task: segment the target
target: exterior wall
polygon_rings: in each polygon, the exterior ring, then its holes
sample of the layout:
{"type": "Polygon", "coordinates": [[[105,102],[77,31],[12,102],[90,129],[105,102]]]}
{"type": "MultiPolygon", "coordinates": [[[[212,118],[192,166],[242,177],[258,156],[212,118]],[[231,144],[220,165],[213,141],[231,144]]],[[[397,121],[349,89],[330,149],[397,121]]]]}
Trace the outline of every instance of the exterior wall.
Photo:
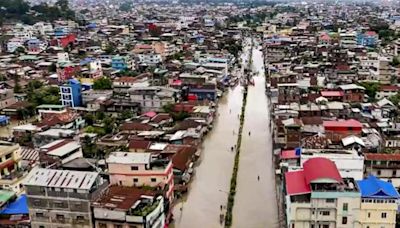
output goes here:
{"type": "Polygon", "coordinates": [[[167,197],[171,202],[173,198],[173,189],[174,185],[172,164],[171,162],[163,169],[146,169],[144,164],[117,164],[109,163],[108,166],[110,177],[110,183],[112,184],[126,186],[141,186],[143,185],[155,187],[160,186],[160,184],[167,184],[170,186],[167,190],[167,197]],[[131,166],[137,166],[139,170],[131,170],[131,166]]]}
{"type": "Polygon", "coordinates": [[[13,145],[15,146],[10,146],[10,150],[3,152],[0,156],[0,165],[6,164],[4,168],[0,169],[0,188],[11,190],[17,193],[23,192],[23,187],[22,183],[24,179],[28,173],[25,171],[21,170],[21,148],[17,145],[13,145]]]}
{"type": "Polygon", "coordinates": [[[371,199],[363,199],[361,205],[360,221],[363,227],[377,228],[381,228],[383,227],[387,228],[391,227],[395,227],[396,222],[396,218],[397,204],[394,200],[381,200],[378,204],[377,200],[371,199]],[[383,217],[382,213],[386,213],[386,216],[383,217]]]}
{"type": "MultiPolygon", "coordinates": [[[[312,158],[319,157],[323,157],[322,156],[329,159],[333,161],[337,167],[338,171],[339,171],[342,178],[352,178],[356,180],[362,180],[363,178],[364,164],[364,158],[355,154],[354,155],[350,154],[331,154],[325,153],[327,154],[318,154],[310,155],[302,154],[301,157],[301,165],[302,165],[308,160],[312,158]]],[[[400,176],[400,171],[399,174],[400,176]]]]}
{"type": "Polygon", "coordinates": [[[289,227],[302,228],[310,228],[313,223],[315,228],[321,227],[338,228],[350,228],[361,227],[359,222],[360,202],[360,197],[354,197],[351,194],[335,192],[333,195],[329,193],[325,194],[321,194],[321,196],[327,196],[332,195],[331,198],[324,197],[318,198],[313,197],[310,202],[297,203],[297,202],[287,204],[288,206],[288,212],[287,212],[289,227]],[[347,210],[343,205],[347,202],[347,210]],[[338,195],[342,195],[341,197],[337,197],[338,195]],[[342,223],[346,220],[346,224],[342,223]],[[346,216],[346,219],[342,218],[346,216]]]}

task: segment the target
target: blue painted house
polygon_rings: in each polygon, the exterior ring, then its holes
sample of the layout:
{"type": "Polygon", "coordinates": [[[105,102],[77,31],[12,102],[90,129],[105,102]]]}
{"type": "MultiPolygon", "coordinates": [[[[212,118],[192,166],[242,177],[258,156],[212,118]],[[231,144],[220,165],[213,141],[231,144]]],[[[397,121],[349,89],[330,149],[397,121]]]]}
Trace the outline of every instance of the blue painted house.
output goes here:
{"type": "Polygon", "coordinates": [[[70,79],[67,83],[61,86],[60,85],[60,90],[62,105],[68,107],[78,107],[82,105],[82,86],[80,82],[78,80],[74,79],[70,79]]]}
{"type": "Polygon", "coordinates": [[[360,45],[368,47],[375,47],[378,40],[378,35],[376,32],[372,31],[368,31],[364,33],[358,33],[357,36],[357,44],[360,45]]]}
{"type": "Polygon", "coordinates": [[[131,68],[129,58],[128,56],[121,56],[117,55],[113,57],[111,63],[113,69],[118,70],[124,70],[129,69],[131,68]]]}
{"type": "Polygon", "coordinates": [[[398,192],[391,182],[388,182],[381,180],[374,176],[370,175],[365,179],[357,182],[360,190],[361,196],[360,214],[359,219],[361,227],[377,227],[376,224],[379,224],[379,227],[395,227],[396,223],[396,216],[398,208],[397,202],[400,197],[398,192]]]}

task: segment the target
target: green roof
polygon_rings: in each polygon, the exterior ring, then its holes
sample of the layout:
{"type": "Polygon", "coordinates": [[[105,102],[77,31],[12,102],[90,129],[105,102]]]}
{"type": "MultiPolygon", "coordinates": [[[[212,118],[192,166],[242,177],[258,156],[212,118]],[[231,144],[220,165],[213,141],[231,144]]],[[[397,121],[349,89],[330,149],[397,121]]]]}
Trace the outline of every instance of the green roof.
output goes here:
{"type": "Polygon", "coordinates": [[[19,57],[19,60],[23,61],[30,60],[38,60],[38,57],[35,55],[23,55],[19,57]]]}
{"type": "Polygon", "coordinates": [[[15,192],[6,190],[0,190],[0,207],[6,203],[12,198],[15,196],[15,192]]]}
{"type": "Polygon", "coordinates": [[[63,108],[65,107],[63,105],[49,104],[44,104],[37,106],[37,109],[41,109],[52,108],[60,108],[58,109],[63,108]]]}

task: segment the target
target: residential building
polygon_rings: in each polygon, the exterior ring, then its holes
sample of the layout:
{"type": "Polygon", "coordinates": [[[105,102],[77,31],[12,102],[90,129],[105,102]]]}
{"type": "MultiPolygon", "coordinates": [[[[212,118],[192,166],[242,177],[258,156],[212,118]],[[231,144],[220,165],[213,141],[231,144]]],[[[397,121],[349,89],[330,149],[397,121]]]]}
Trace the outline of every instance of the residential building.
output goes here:
{"type": "Polygon", "coordinates": [[[317,227],[330,228],[347,228],[361,227],[358,220],[359,211],[361,200],[359,189],[353,178],[342,178],[334,162],[324,158],[311,158],[303,164],[303,169],[291,171],[285,173],[286,192],[286,214],[288,227],[303,228],[317,227]]]}
{"type": "Polygon", "coordinates": [[[149,52],[147,53],[143,53],[137,54],[139,60],[138,63],[142,65],[156,65],[162,62],[162,58],[161,54],[158,54],[153,52],[149,52]]]}
{"type": "Polygon", "coordinates": [[[305,162],[311,159],[321,157],[326,158],[334,162],[342,178],[351,178],[355,180],[362,180],[364,173],[364,157],[353,150],[331,149],[325,149],[321,150],[313,149],[302,149],[300,156],[300,163],[302,167],[305,162]]]}
{"type": "Polygon", "coordinates": [[[65,106],[63,105],[54,105],[42,104],[44,105],[40,105],[36,108],[38,112],[39,116],[39,120],[43,119],[44,118],[49,115],[54,114],[62,114],[67,112],[67,110],[65,106]]]}
{"type": "Polygon", "coordinates": [[[389,98],[397,94],[399,90],[399,87],[395,85],[382,85],[376,93],[376,94],[375,98],[379,100],[385,98],[389,98]]]}
{"type": "Polygon", "coordinates": [[[364,93],[365,89],[364,87],[353,84],[349,84],[345,85],[342,85],[338,87],[344,92],[343,102],[347,102],[351,103],[358,102],[363,102],[364,98],[364,93]]]}
{"type": "Polygon", "coordinates": [[[342,139],[348,136],[353,135],[360,136],[363,127],[361,123],[358,121],[354,119],[351,119],[347,120],[325,121],[323,121],[323,125],[325,132],[326,136],[333,142],[338,142],[342,139]]]}
{"type": "Polygon", "coordinates": [[[21,162],[22,158],[21,153],[21,149],[19,145],[10,143],[4,142],[0,144],[0,188],[9,190],[13,191],[17,193],[21,193],[24,189],[22,183],[23,179],[28,175],[27,170],[23,168],[21,162]]]}
{"type": "Polygon", "coordinates": [[[130,97],[131,101],[134,102],[139,103],[141,108],[142,112],[153,111],[162,111],[162,106],[175,103],[175,97],[177,93],[177,90],[169,88],[161,87],[157,87],[153,86],[153,87],[132,88],[128,90],[130,97]]]}
{"type": "Polygon", "coordinates": [[[113,91],[111,90],[87,90],[82,92],[82,105],[87,105],[88,103],[99,99],[100,100],[107,100],[111,98],[113,94],[113,91]]]}
{"type": "Polygon", "coordinates": [[[95,222],[95,227],[102,228],[129,227],[143,228],[164,227],[166,218],[164,206],[164,198],[160,195],[156,196],[156,191],[146,190],[134,187],[115,186],[110,186],[106,193],[93,203],[92,202],[93,210],[93,214],[95,222]]]}
{"type": "Polygon", "coordinates": [[[70,79],[67,84],[60,86],[60,92],[62,105],[66,106],[67,107],[78,107],[82,105],[82,88],[81,84],[78,80],[74,79],[70,79]]]}
{"type": "Polygon", "coordinates": [[[112,68],[116,70],[134,70],[134,67],[132,59],[131,60],[129,56],[121,56],[117,55],[113,57],[111,61],[112,68]]]}
{"type": "Polygon", "coordinates": [[[0,190],[0,223],[2,228],[30,227],[30,223],[29,212],[27,202],[27,198],[25,194],[21,194],[18,197],[14,191],[0,190]]]}
{"type": "Polygon", "coordinates": [[[373,31],[368,31],[364,33],[358,33],[357,36],[357,44],[360,45],[370,47],[375,47],[377,42],[379,38],[377,33],[373,31]]]}
{"type": "Polygon", "coordinates": [[[111,152],[106,159],[106,161],[110,178],[110,183],[116,185],[132,187],[130,186],[146,186],[157,187],[165,192],[165,195],[169,202],[172,202],[173,198],[173,191],[174,185],[172,163],[171,161],[163,159],[159,159],[150,153],[115,152],[111,152]]]}
{"type": "Polygon", "coordinates": [[[29,215],[31,219],[31,228],[55,227],[76,228],[90,228],[94,227],[93,220],[93,215],[91,209],[91,202],[97,199],[107,187],[108,183],[103,180],[97,172],[77,171],[49,169],[38,168],[32,170],[24,183],[27,195],[29,208],[29,215]]]}
{"type": "Polygon", "coordinates": [[[36,39],[32,39],[28,40],[27,44],[28,46],[28,52],[37,53],[39,53],[45,50],[46,50],[47,46],[48,46],[46,42],[40,40],[35,38],[36,39]]]}
{"type": "Polygon", "coordinates": [[[278,87],[278,94],[279,92],[278,99],[278,103],[281,104],[299,103],[300,99],[300,91],[297,83],[283,83],[277,85],[278,87]]]}
{"type": "Polygon", "coordinates": [[[365,160],[364,169],[364,174],[366,175],[370,174],[376,176],[376,177],[385,181],[390,181],[396,188],[400,187],[400,155],[396,153],[364,153],[365,160]]]}
{"type": "Polygon", "coordinates": [[[397,202],[400,197],[398,192],[392,183],[380,180],[376,177],[371,175],[366,178],[366,179],[358,181],[358,185],[361,193],[360,223],[362,227],[379,228],[387,228],[396,226],[396,217],[398,209],[398,204],[397,202]]]}
{"type": "Polygon", "coordinates": [[[11,105],[16,103],[17,101],[14,95],[14,93],[12,89],[3,88],[1,89],[0,90],[0,109],[6,108],[7,107],[11,105]]]}
{"type": "Polygon", "coordinates": [[[75,159],[83,156],[81,145],[76,141],[65,139],[60,139],[40,147],[39,152],[39,158],[41,165],[45,167],[50,166],[57,166],[68,162],[75,159]]]}

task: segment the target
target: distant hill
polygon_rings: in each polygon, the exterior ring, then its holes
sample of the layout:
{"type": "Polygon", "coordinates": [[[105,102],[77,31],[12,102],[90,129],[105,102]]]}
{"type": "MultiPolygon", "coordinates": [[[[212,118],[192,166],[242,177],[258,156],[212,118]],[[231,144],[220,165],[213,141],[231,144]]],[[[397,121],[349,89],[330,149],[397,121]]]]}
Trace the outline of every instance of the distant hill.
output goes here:
{"type": "Polygon", "coordinates": [[[75,12],[69,8],[68,0],[59,0],[53,5],[49,5],[45,3],[40,3],[42,4],[32,6],[27,2],[23,0],[7,0],[5,1],[0,1],[0,26],[4,21],[13,20],[17,20],[27,24],[33,24],[39,21],[53,21],[59,19],[66,19],[75,20],[75,12]]]}

